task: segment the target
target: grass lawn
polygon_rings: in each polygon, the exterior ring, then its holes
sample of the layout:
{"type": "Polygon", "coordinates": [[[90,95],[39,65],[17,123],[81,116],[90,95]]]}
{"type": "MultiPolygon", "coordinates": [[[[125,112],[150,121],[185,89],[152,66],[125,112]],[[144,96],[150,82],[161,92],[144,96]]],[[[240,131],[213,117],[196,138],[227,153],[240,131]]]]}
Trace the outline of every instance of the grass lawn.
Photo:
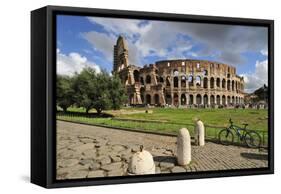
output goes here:
{"type": "Polygon", "coordinates": [[[193,135],[194,127],[194,121],[199,118],[204,122],[206,130],[206,137],[215,138],[220,130],[220,129],[229,125],[229,118],[231,118],[234,124],[243,127],[242,123],[249,123],[248,128],[259,131],[262,136],[266,139],[268,127],[268,110],[244,109],[185,109],[163,108],[153,108],[149,109],[149,113],[145,113],[146,108],[126,108],[116,111],[105,111],[105,113],[112,116],[107,118],[101,117],[97,117],[93,114],[96,110],[91,110],[92,116],[85,116],[85,110],[81,108],[69,108],[67,114],[61,113],[57,113],[57,119],[70,121],[91,124],[95,124],[114,127],[120,127],[130,129],[146,130],[150,131],[176,134],[180,128],[185,127],[189,129],[191,135],[193,135]]]}

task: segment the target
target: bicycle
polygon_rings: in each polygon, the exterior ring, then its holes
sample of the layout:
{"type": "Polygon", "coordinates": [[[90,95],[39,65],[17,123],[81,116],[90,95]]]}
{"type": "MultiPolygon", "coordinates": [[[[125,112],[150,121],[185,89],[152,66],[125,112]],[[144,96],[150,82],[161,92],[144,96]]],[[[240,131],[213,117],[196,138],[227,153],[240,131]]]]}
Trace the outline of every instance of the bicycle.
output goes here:
{"type": "Polygon", "coordinates": [[[240,141],[245,143],[248,147],[253,148],[259,148],[261,143],[261,136],[256,132],[252,130],[247,129],[245,128],[249,125],[246,123],[244,123],[244,128],[242,128],[233,124],[232,120],[230,119],[229,121],[230,125],[226,128],[221,130],[219,133],[219,142],[224,145],[229,145],[233,143],[234,139],[234,135],[232,131],[236,132],[235,133],[238,137],[240,141]]]}

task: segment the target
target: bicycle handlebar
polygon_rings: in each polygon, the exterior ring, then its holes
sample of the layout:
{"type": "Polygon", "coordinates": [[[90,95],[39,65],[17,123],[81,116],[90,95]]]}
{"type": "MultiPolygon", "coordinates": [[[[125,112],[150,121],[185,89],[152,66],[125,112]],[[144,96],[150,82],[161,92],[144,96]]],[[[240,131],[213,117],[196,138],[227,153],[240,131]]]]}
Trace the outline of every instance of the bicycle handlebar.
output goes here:
{"type": "Polygon", "coordinates": [[[230,117],[229,122],[232,126],[233,122],[231,118],[230,117]]]}

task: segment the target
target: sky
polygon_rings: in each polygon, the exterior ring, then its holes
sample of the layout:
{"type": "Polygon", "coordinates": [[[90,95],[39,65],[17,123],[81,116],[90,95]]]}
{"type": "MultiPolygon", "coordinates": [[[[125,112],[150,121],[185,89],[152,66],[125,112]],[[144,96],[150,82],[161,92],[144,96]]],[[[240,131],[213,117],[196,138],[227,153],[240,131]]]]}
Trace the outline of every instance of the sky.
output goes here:
{"type": "Polygon", "coordinates": [[[141,67],[146,64],[152,64],[159,60],[174,59],[195,59],[216,61],[236,67],[237,74],[244,77],[245,85],[245,92],[252,92],[263,85],[268,83],[268,39],[267,28],[261,27],[230,25],[225,25],[200,23],[173,22],[150,20],[144,20],[79,16],[57,15],[57,74],[73,75],[73,73],[81,71],[84,67],[89,66],[95,68],[97,72],[104,70],[111,72],[113,65],[113,47],[116,43],[118,36],[121,35],[126,39],[129,49],[129,63],[136,65],[141,67]]]}

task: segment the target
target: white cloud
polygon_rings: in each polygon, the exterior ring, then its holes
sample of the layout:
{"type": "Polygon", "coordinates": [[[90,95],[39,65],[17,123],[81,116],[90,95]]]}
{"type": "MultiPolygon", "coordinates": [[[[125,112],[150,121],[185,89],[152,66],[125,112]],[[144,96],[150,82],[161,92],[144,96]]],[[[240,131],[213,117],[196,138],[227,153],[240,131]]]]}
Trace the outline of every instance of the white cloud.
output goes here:
{"type": "MultiPolygon", "coordinates": [[[[82,37],[86,39],[93,47],[93,49],[96,49],[103,54],[106,60],[110,63],[114,62],[113,61],[113,45],[115,45],[118,37],[113,34],[107,35],[103,33],[92,31],[90,32],[86,32],[82,34],[82,37]]],[[[136,64],[134,65],[140,64],[140,60],[141,58],[139,55],[139,53],[137,47],[131,41],[127,41],[127,42],[129,49],[129,60],[131,64],[136,64]]]]}
{"type": "Polygon", "coordinates": [[[99,24],[99,25],[103,26],[104,30],[108,32],[117,36],[121,34],[122,35],[126,36],[127,39],[133,39],[135,38],[135,34],[142,34],[146,32],[150,27],[149,25],[140,25],[142,24],[142,20],[126,19],[108,18],[92,17],[88,17],[89,21],[93,23],[99,24]]]}
{"type": "Polygon", "coordinates": [[[108,61],[112,61],[113,46],[116,42],[118,36],[123,35],[126,39],[129,49],[129,60],[131,64],[142,65],[142,59],[145,57],[154,56],[166,58],[185,58],[183,53],[189,51],[192,47],[191,42],[178,37],[183,32],[176,31],[169,25],[173,22],[149,21],[126,19],[101,18],[95,17],[89,17],[88,19],[92,22],[97,24],[102,25],[106,33],[93,31],[84,33],[82,35],[85,39],[93,45],[93,48],[96,48],[104,54],[108,61]]]}
{"type": "Polygon", "coordinates": [[[252,92],[261,87],[265,84],[268,85],[268,60],[263,60],[265,61],[256,61],[255,70],[254,72],[241,75],[244,77],[245,85],[245,92],[252,92]]]}
{"type": "Polygon", "coordinates": [[[98,74],[101,71],[99,66],[94,63],[90,61],[84,56],[83,56],[78,53],[74,52],[70,53],[67,55],[60,52],[60,49],[57,49],[57,73],[59,74],[68,75],[72,75],[76,72],[80,72],[84,67],[91,67],[95,69],[98,74]]]}
{"type": "Polygon", "coordinates": [[[82,33],[82,37],[86,39],[93,47],[93,49],[95,49],[97,48],[104,56],[109,62],[112,62],[113,58],[113,47],[115,40],[116,42],[116,37],[113,35],[108,35],[94,31],[92,31],[88,32],[82,33]]]}
{"type": "Polygon", "coordinates": [[[129,48],[129,59],[131,64],[142,65],[142,61],[145,57],[154,56],[168,59],[175,58],[185,58],[189,56],[196,57],[203,57],[207,56],[216,58],[216,60],[225,63],[235,66],[245,63],[246,58],[242,54],[245,52],[261,52],[262,48],[264,49],[262,53],[267,49],[267,29],[262,27],[251,27],[243,26],[210,24],[200,23],[190,23],[144,20],[127,19],[88,17],[90,22],[100,25],[104,30],[100,32],[87,32],[88,36],[84,36],[94,47],[103,52],[109,61],[112,61],[113,46],[116,42],[118,36],[123,35],[127,40],[129,48]],[[200,43],[200,48],[195,51],[191,49],[200,43]],[[189,42],[186,37],[192,38],[189,42]]]}
{"type": "Polygon", "coordinates": [[[260,51],[262,55],[267,56],[268,56],[268,50],[267,49],[263,49],[260,51]]]}

